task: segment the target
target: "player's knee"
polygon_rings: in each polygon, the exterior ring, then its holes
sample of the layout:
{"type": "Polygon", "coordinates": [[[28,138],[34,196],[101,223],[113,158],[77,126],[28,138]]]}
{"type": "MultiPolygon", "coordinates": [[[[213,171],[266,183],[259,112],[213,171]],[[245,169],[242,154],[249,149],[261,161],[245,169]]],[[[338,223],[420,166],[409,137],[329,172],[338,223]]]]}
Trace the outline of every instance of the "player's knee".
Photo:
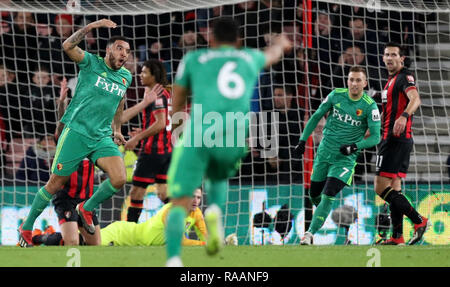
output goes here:
{"type": "Polygon", "coordinates": [[[167,189],[165,185],[166,184],[158,184],[156,190],[157,195],[160,200],[164,202],[166,200],[167,196],[167,189]]]}
{"type": "Polygon", "coordinates": [[[111,185],[115,188],[118,189],[122,188],[125,185],[126,181],[126,176],[125,174],[123,175],[119,173],[119,174],[115,176],[110,178],[111,185]]]}
{"type": "Polygon", "coordinates": [[[79,238],[77,233],[76,236],[69,236],[63,237],[63,241],[65,246],[78,246],[79,244],[79,238]]]}
{"type": "Polygon", "coordinates": [[[143,200],[145,196],[146,192],[146,188],[142,187],[140,187],[133,185],[130,191],[130,198],[133,200],[143,200]]]}
{"type": "Polygon", "coordinates": [[[325,186],[324,194],[331,197],[335,197],[345,186],[346,184],[343,182],[335,178],[331,177],[330,178],[329,177],[325,186]]]}

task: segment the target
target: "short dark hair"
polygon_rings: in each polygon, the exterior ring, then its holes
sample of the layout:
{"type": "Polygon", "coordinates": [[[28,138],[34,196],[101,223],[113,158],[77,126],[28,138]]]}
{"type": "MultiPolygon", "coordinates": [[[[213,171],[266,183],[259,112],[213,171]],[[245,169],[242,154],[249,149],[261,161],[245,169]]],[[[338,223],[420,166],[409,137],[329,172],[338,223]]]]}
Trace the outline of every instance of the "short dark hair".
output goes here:
{"type": "Polygon", "coordinates": [[[385,45],[384,49],[386,49],[388,47],[395,47],[399,48],[399,55],[401,56],[405,56],[405,48],[403,46],[396,42],[389,42],[385,45]]]}
{"type": "Polygon", "coordinates": [[[360,66],[352,66],[349,71],[349,73],[352,72],[362,72],[366,77],[367,79],[367,75],[366,70],[364,67],[360,66]]]}
{"type": "Polygon", "coordinates": [[[143,66],[147,67],[155,78],[156,82],[164,86],[166,86],[168,83],[167,77],[166,70],[162,62],[158,60],[154,59],[151,59],[144,62],[143,66]]]}
{"type": "Polygon", "coordinates": [[[124,41],[128,43],[129,43],[129,40],[126,38],[122,36],[121,36],[117,35],[119,36],[114,36],[109,39],[107,43],[107,47],[113,44],[118,40],[124,41]]]}
{"type": "Polygon", "coordinates": [[[213,22],[213,35],[217,42],[228,43],[233,43],[237,41],[238,39],[239,30],[239,26],[238,24],[233,18],[229,17],[223,17],[219,18],[213,22]]]}

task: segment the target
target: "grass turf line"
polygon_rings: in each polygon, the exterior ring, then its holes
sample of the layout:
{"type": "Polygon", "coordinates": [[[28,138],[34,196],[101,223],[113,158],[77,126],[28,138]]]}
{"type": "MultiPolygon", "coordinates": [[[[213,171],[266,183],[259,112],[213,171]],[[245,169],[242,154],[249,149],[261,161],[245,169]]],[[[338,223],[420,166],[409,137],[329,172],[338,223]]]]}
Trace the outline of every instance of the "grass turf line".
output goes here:
{"type": "MultiPolygon", "coordinates": [[[[450,245],[434,246],[426,246],[226,246],[218,255],[211,257],[207,256],[203,247],[184,247],[182,253],[182,259],[185,266],[190,267],[365,267],[367,263],[372,257],[367,255],[367,250],[376,247],[380,252],[381,267],[409,267],[413,266],[420,267],[424,266],[431,267],[450,267],[450,245]]],[[[164,246],[156,247],[113,247],[81,246],[76,248],[80,251],[80,267],[162,267],[165,263],[166,250],[164,246]]],[[[67,263],[73,256],[68,256],[70,247],[42,246],[24,249],[18,247],[0,246],[0,267],[65,267],[67,263]]]]}

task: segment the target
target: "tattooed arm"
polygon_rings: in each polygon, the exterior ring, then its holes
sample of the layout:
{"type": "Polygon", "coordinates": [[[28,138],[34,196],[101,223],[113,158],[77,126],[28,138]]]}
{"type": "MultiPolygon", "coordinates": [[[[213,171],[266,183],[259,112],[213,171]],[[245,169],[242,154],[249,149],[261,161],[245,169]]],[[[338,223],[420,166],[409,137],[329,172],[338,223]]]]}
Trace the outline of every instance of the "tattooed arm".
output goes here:
{"type": "Polygon", "coordinates": [[[107,19],[103,19],[90,23],[74,33],[68,38],[63,42],[63,48],[66,53],[74,62],[78,63],[82,61],[84,57],[84,51],[77,46],[84,38],[87,33],[93,29],[103,27],[110,28],[114,28],[118,25],[112,21],[107,19]]]}

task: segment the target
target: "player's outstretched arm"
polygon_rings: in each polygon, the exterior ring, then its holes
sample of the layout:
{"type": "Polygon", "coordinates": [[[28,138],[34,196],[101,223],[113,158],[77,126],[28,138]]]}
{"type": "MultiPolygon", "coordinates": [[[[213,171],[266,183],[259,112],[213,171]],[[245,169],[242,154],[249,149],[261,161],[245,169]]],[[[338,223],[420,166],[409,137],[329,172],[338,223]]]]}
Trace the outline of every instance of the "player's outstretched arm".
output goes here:
{"type": "Polygon", "coordinates": [[[266,62],[265,66],[267,67],[278,62],[281,58],[284,53],[292,49],[292,44],[290,40],[283,34],[277,36],[275,36],[273,40],[273,44],[270,46],[265,50],[266,62]]]}
{"type": "Polygon", "coordinates": [[[150,90],[147,86],[145,89],[144,97],[142,101],[141,101],[137,104],[125,110],[124,111],[121,118],[121,123],[123,124],[127,122],[145,108],[156,100],[157,97],[161,96],[164,90],[163,86],[159,84],[157,84],[150,90]]]}
{"type": "Polygon", "coordinates": [[[116,23],[108,19],[103,19],[90,23],[74,33],[68,38],[63,42],[63,48],[66,53],[74,62],[78,63],[82,61],[84,57],[84,51],[77,46],[84,38],[87,33],[93,29],[102,27],[109,28],[114,28],[118,25],[116,23]]]}

